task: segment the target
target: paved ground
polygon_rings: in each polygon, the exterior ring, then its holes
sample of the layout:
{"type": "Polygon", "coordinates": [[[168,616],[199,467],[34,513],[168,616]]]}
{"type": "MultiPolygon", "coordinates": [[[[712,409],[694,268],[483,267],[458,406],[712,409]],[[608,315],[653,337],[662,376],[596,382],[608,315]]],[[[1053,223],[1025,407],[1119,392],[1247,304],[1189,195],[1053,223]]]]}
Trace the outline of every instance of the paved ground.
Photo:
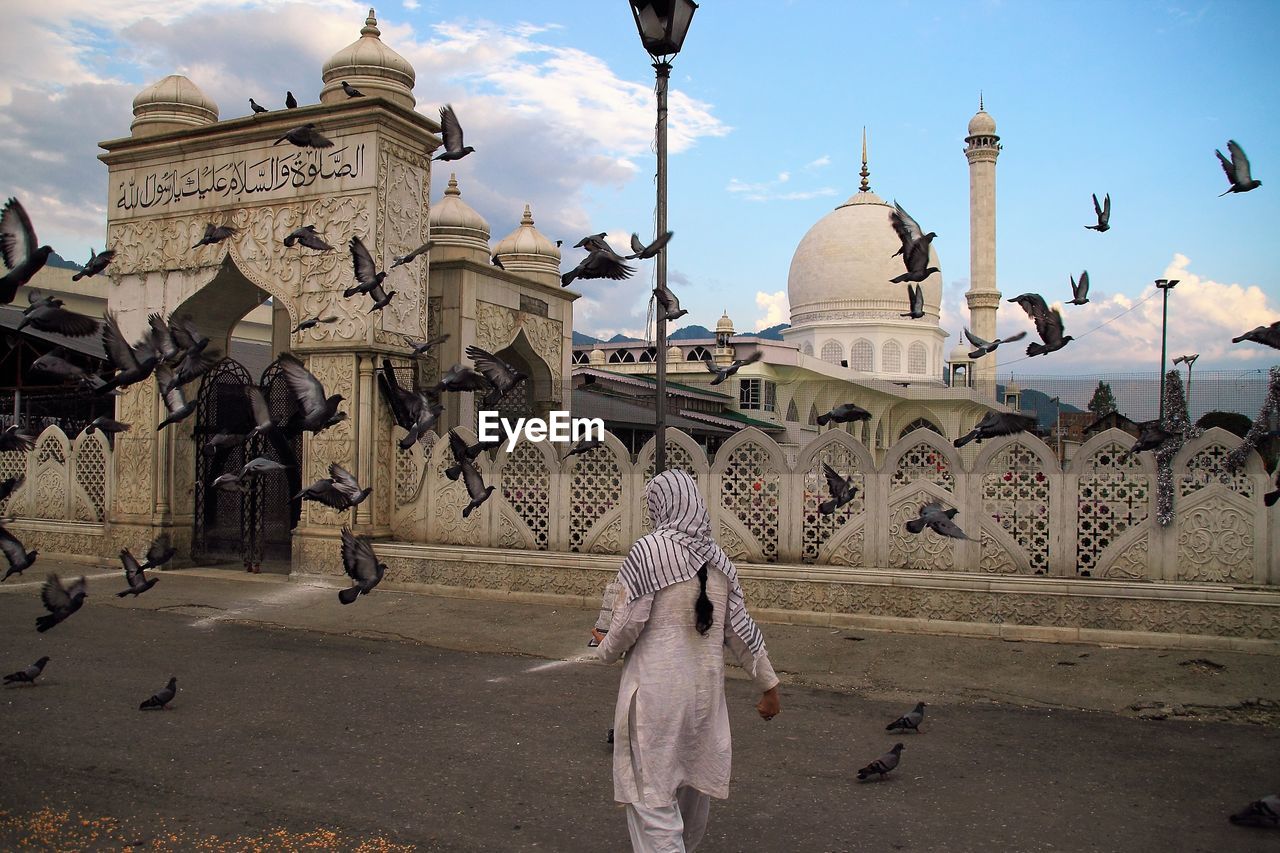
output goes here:
{"type": "MultiPolygon", "coordinates": [[[[623,814],[611,802],[610,753],[602,738],[611,718],[617,670],[579,661],[594,613],[584,609],[437,598],[382,589],[344,609],[330,588],[234,574],[172,572],[139,601],[114,599],[118,578],[90,579],[91,599],[80,613],[44,636],[34,632],[38,583],[0,587],[0,669],[14,670],[45,653],[53,658],[39,687],[0,690],[0,849],[26,841],[50,849],[114,849],[130,843],[173,849],[288,848],[607,851],[627,849],[623,814]],[[142,714],[136,706],[174,674],[182,690],[171,711],[142,714]]],[[[714,805],[706,851],[985,850],[1275,850],[1280,833],[1232,828],[1225,815],[1255,797],[1280,790],[1280,733],[1268,701],[1280,698],[1280,658],[1240,654],[1103,648],[765,626],[772,656],[784,679],[782,715],[767,725],[754,714],[750,687],[737,677],[728,684],[736,747],[732,798],[714,805]],[[907,735],[902,767],[884,782],[859,784],[852,772],[895,741],[882,727],[918,698],[931,702],[924,734],[907,735]],[[1142,713],[1170,719],[1138,720],[1131,704],[1156,704],[1142,713]]]]}

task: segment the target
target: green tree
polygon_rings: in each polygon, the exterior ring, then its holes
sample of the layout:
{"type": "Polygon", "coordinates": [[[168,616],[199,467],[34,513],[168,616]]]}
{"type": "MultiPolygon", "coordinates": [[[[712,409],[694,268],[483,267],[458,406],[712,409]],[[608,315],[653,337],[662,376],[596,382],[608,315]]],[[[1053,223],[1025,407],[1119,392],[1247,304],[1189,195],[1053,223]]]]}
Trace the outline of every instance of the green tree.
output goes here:
{"type": "Polygon", "coordinates": [[[1099,418],[1109,413],[1117,411],[1116,401],[1109,383],[1100,380],[1087,407],[1089,411],[1099,418]]]}

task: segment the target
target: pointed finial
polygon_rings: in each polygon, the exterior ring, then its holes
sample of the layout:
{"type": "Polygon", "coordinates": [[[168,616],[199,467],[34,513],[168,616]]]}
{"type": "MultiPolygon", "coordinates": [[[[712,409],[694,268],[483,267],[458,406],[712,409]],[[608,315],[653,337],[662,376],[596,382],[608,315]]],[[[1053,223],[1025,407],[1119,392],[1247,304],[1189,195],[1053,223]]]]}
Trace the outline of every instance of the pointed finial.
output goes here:
{"type": "Polygon", "coordinates": [[[868,192],[870,189],[868,181],[869,174],[868,163],[866,135],[866,129],[864,125],[862,132],[862,154],[861,169],[859,174],[861,178],[859,192],[868,192]]]}
{"type": "Polygon", "coordinates": [[[460,197],[460,191],[458,187],[458,183],[456,177],[456,173],[451,173],[445,193],[445,195],[460,197]]]}
{"type": "Polygon", "coordinates": [[[980,106],[979,110],[980,112],[984,111],[983,94],[982,90],[980,90],[980,106]]]}
{"type": "Polygon", "coordinates": [[[533,226],[534,222],[531,213],[531,209],[530,205],[526,203],[521,221],[521,225],[533,226]]]}
{"type": "Polygon", "coordinates": [[[361,36],[367,36],[380,37],[380,31],[377,25],[375,10],[371,7],[365,22],[365,26],[361,29],[361,36]]]}

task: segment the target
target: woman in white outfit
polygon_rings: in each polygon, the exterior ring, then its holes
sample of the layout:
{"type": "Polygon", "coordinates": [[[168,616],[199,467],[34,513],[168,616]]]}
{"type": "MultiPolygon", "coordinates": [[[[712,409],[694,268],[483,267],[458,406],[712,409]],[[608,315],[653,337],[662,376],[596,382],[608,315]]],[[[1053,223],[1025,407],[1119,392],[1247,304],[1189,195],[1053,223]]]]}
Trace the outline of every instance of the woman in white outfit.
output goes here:
{"type": "Polygon", "coordinates": [[[708,513],[694,481],[685,471],[665,471],[652,480],[645,492],[654,531],[635,542],[618,575],[621,586],[607,635],[593,630],[601,659],[610,664],[626,654],[615,713],[614,772],[615,801],[626,804],[629,834],[636,853],[692,853],[705,832],[711,797],[727,799],[731,765],[731,738],[724,688],[724,647],[729,648],[763,695],[756,709],[766,721],[779,714],[778,681],[766,653],[761,632],[748,613],[734,565],[711,538],[708,513]]]}

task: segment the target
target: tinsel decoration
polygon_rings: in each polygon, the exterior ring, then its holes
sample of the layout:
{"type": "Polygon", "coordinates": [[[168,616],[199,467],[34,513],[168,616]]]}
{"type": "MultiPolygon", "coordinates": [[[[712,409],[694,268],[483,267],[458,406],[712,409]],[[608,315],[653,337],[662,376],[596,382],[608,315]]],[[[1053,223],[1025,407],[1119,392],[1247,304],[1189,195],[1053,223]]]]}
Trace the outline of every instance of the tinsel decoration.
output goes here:
{"type": "Polygon", "coordinates": [[[1174,518],[1174,503],[1173,460],[1186,442],[1200,436],[1204,431],[1190,422],[1181,377],[1177,370],[1170,370],[1166,376],[1164,399],[1164,419],[1161,424],[1162,428],[1175,435],[1154,451],[1157,469],[1156,484],[1156,512],[1158,523],[1163,527],[1169,526],[1174,518]]]}
{"type": "Polygon", "coordinates": [[[1227,472],[1233,472],[1243,464],[1251,451],[1256,450],[1262,439],[1270,433],[1269,426],[1273,419],[1280,415],[1280,366],[1270,367],[1268,394],[1250,429],[1240,444],[1225,457],[1224,464],[1227,472]]]}

